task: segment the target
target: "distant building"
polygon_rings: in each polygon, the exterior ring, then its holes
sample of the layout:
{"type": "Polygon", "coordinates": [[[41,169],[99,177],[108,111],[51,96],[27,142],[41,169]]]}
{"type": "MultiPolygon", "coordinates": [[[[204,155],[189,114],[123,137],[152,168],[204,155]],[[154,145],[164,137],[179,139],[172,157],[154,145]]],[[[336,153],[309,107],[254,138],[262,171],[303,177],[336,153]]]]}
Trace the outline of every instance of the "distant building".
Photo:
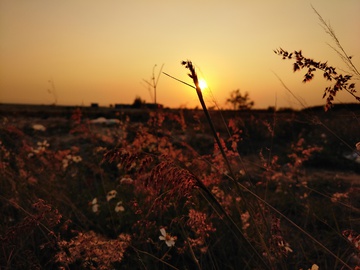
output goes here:
{"type": "Polygon", "coordinates": [[[93,108],[98,108],[99,106],[99,104],[97,103],[91,103],[90,107],[93,108]]]}

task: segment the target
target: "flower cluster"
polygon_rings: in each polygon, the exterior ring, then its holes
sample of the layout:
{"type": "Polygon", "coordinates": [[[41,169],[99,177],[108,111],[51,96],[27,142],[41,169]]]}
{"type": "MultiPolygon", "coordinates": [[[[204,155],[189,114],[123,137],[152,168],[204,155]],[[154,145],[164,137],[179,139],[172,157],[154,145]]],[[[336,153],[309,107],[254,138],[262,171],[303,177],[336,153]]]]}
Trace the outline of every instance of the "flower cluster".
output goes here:
{"type": "MultiPolygon", "coordinates": [[[[89,204],[91,207],[91,211],[97,214],[100,212],[100,208],[101,208],[99,203],[98,198],[94,198],[89,204]]],[[[106,195],[106,200],[109,205],[110,203],[110,202],[118,196],[118,192],[115,190],[110,190],[106,195]]],[[[120,212],[124,212],[125,210],[125,208],[123,204],[123,201],[119,201],[115,204],[114,211],[118,213],[120,212]]]]}
{"type": "Polygon", "coordinates": [[[68,154],[70,155],[66,155],[65,157],[62,161],[62,166],[64,170],[69,166],[72,162],[77,163],[81,162],[82,160],[81,156],[75,155],[74,155],[68,154]]]}
{"type": "Polygon", "coordinates": [[[117,239],[108,239],[92,231],[80,233],[69,241],[62,240],[58,243],[61,250],[55,255],[55,261],[66,267],[71,267],[77,260],[81,262],[81,267],[85,269],[100,269],[102,270],[113,269],[113,264],[121,262],[126,250],[130,244],[131,240],[130,236],[126,234],[120,234],[117,239]]]}
{"type": "Polygon", "coordinates": [[[271,252],[270,257],[273,256],[277,258],[279,258],[288,256],[288,254],[293,252],[288,242],[285,241],[282,235],[282,232],[280,226],[280,219],[274,216],[272,217],[271,230],[271,234],[269,242],[270,244],[270,250],[271,252]]]}
{"type": "Polygon", "coordinates": [[[44,152],[45,152],[45,150],[51,145],[46,141],[48,140],[44,140],[41,142],[37,142],[37,147],[35,148],[31,148],[32,153],[29,153],[28,157],[32,157],[35,154],[40,154],[44,152]]]}
{"type": "Polygon", "coordinates": [[[216,231],[216,229],[205,213],[192,209],[189,210],[188,219],[186,223],[186,224],[193,233],[193,237],[189,237],[188,240],[192,246],[193,247],[199,248],[200,252],[205,253],[206,253],[208,247],[206,241],[210,234],[216,231]]]}

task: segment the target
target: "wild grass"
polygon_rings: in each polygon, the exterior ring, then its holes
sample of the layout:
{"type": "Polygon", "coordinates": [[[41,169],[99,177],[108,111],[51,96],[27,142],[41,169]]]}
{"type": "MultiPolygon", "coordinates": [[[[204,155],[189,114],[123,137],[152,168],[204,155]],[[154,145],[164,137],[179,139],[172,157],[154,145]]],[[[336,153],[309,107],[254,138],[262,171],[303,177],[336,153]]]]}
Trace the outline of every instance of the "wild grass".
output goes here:
{"type": "MultiPolygon", "coordinates": [[[[30,123],[22,126],[17,118],[3,119],[1,127],[1,210],[3,221],[1,225],[1,267],[5,269],[43,268],[64,269],[141,269],[145,268],[166,269],[239,269],[310,269],[314,263],[325,269],[352,268],[358,252],[355,240],[359,219],[358,185],[338,178],[310,174],[318,159],[339,161],[335,151],[330,151],[339,141],[317,125],[302,124],[302,113],[278,115],[275,122],[273,113],[262,115],[243,114],[224,116],[228,128],[217,128],[218,142],[212,136],[204,114],[187,115],[187,111],[169,112],[165,111],[149,112],[147,122],[130,121],[127,116],[119,116],[121,123],[117,127],[93,126],[79,110],[75,110],[60,132],[54,133],[51,129],[51,118],[42,124],[50,128],[45,131],[32,130],[30,123]],[[266,144],[272,147],[270,156],[266,144]],[[325,150],[333,156],[323,155],[325,150]]],[[[344,123],[334,115],[330,129],[346,139],[354,132],[351,128],[340,133],[335,130],[344,123]]],[[[346,160],[347,169],[356,170],[357,163],[346,160]]],[[[221,121],[213,116],[214,127],[221,121]]]]}
{"type": "MultiPolygon", "coordinates": [[[[203,98],[195,68],[191,61],[183,61],[183,65],[188,69],[198,96],[203,111],[176,110],[143,111],[139,121],[130,114],[118,113],[119,124],[115,126],[92,125],[83,110],[75,109],[70,118],[64,118],[60,129],[51,118],[45,119],[8,116],[1,119],[0,132],[0,212],[0,269],[300,269],[360,269],[360,185],[359,181],[360,167],[358,155],[359,111],[334,111],[327,100],[329,112],[298,111],[282,112],[259,112],[251,111],[210,112],[203,98]]],[[[304,78],[310,78],[314,67],[324,71],[328,80],[336,73],[327,65],[308,60],[297,52],[296,65],[300,68],[310,68],[304,78]]],[[[355,95],[348,76],[341,86],[355,95]]],[[[335,87],[324,93],[335,96],[340,81],[335,78],[335,87]]],[[[290,54],[281,49],[276,52],[288,59],[290,54]]]]}

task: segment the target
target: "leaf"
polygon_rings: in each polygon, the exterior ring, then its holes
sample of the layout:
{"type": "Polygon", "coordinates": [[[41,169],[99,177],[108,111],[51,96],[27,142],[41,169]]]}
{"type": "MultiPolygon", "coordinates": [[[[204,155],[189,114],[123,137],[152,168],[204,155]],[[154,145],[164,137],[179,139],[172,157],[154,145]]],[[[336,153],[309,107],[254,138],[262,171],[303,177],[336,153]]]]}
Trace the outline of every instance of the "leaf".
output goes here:
{"type": "Polygon", "coordinates": [[[294,63],[293,70],[295,72],[298,70],[300,70],[300,68],[298,64],[296,63],[294,63]]]}

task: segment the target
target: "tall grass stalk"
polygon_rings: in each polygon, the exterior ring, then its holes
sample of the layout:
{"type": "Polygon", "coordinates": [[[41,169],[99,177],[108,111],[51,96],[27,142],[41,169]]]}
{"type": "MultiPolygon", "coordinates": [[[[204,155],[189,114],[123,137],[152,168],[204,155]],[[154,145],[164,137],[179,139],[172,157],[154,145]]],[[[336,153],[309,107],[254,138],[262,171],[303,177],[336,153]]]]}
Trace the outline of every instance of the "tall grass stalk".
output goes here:
{"type": "Polygon", "coordinates": [[[347,54],[347,53],[341,44],[333,29],[330,24],[326,22],[318,11],[312,6],[313,11],[316,13],[321,23],[321,25],[326,33],[333,39],[338,49],[337,49],[333,46],[330,44],[328,44],[340,57],[343,61],[346,64],[353,74],[359,77],[360,73],[356,67],[353,63],[351,59],[352,57],[347,54]]]}
{"type": "Polygon", "coordinates": [[[183,61],[182,64],[186,66],[185,67],[189,69],[191,73],[190,72],[189,77],[193,80],[198,97],[201,105],[209,124],[212,131],[214,137],[228,168],[230,174],[233,179],[235,179],[235,176],[233,172],[232,168],[224,150],[221,144],[220,139],[217,133],[204,100],[202,93],[202,91],[199,85],[198,77],[196,73],[195,69],[191,61],[183,61]]]}
{"type": "MultiPolygon", "coordinates": [[[[225,151],[220,141],[220,139],[213,123],[203,97],[201,88],[200,88],[197,74],[193,65],[191,61],[183,61],[182,63],[190,72],[189,77],[192,78],[198,97],[207,120],[219,149],[228,168],[230,177],[229,177],[235,185],[236,189],[243,199],[246,208],[251,212],[253,212],[250,217],[253,221],[254,226],[257,232],[258,232],[259,240],[262,244],[264,250],[269,251],[267,246],[260,232],[256,222],[253,219],[255,214],[250,206],[245,198],[243,191],[237,183],[235,175],[231,166],[229,160],[226,155],[225,151]]],[[[260,255],[256,249],[244,235],[235,223],[235,226],[241,234],[244,241],[250,246],[262,263],[266,265],[264,260],[262,256],[260,255]]],[[[261,210],[260,212],[263,218],[264,223],[267,224],[264,215],[261,210]]],[[[230,219],[232,223],[234,221],[227,215],[229,220],[230,219]]],[[[260,210],[260,205],[257,205],[259,210],[260,210]]],[[[209,194],[213,197],[211,193],[209,194]]]]}
{"type": "MultiPolygon", "coordinates": [[[[252,209],[246,204],[248,204],[242,191],[236,183],[235,175],[226,154],[212,120],[204,100],[201,89],[199,85],[198,77],[194,67],[191,61],[183,61],[182,63],[190,72],[189,77],[194,81],[194,86],[193,86],[166,73],[163,73],[166,75],[195,89],[205,115],[214,137],[215,141],[218,146],[222,156],[229,171],[228,177],[235,183],[235,186],[238,192],[242,197],[247,209],[250,211],[252,209]]],[[[269,267],[265,261],[263,257],[245,236],[234,220],[229,216],[225,210],[217,200],[213,194],[207,188],[200,179],[196,177],[199,186],[209,197],[216,205],[222,213],[230,223],[232,228],[231,230],[239,240],[243,240],[247,247],[251,249],[263,265],[263,266],[267,268],[269,267]],[[239,234],[234,233],[236,230],[239,234]]],[[[260,236],[259,240],[262,244],[263,248],[268,251],[267,246],[263,238],[260,236]]],[[[255,222],[254,221],[255,228],[259,232],[259,236],[261,235],[255,222]]],[[[252,214],[250,218],[253,218],[252,214]]]]}
{"type": "MultiPolygon", "coordinates": [[[[199,83],[197,74],[193,65],[191,61],[183,61],[182,63],[190,72],[189,77],[192,78],[197,94],[203,110],[213,133],[213,135],[229,170],[230,178],[234,183],[237,189],[244,199],[246,204],[243,191],[245,191],[255,197],[257,201],[265,204],[268,208],[281,217],[298,230],[310,239],[316,244],[333,257],[336,261],[340,262],[343,266],[349,269],[353,269],[348,264],[319,241],[313,237],[313,236],[287,217],[287,216],[282,213],[265,200],[244,185],[237,181],[234,174],[229,161],[223,148],[221,144],[220,139],[217,133],[212,120],[206,106],[199,83]]],[[[263,263],[264,262],[261,256],[257,252],[255,248],[251,244],[241,232],[243,237],[250,245],[259,257],[263,263]]],[[[254,224],[257,230],[264,246],[266,248],[267,245],[265,244],[255,223],[254,224]]],[[[246,205],[249,211],[252,209],[246,205]]],[[[210,191],[211,198],[213,196],[210,191]]],[[[228,219],[232,220],[228,215],[228,219]]],[[[265,219],[264,217],[264,222],[266,222],[265,219]]]]}

